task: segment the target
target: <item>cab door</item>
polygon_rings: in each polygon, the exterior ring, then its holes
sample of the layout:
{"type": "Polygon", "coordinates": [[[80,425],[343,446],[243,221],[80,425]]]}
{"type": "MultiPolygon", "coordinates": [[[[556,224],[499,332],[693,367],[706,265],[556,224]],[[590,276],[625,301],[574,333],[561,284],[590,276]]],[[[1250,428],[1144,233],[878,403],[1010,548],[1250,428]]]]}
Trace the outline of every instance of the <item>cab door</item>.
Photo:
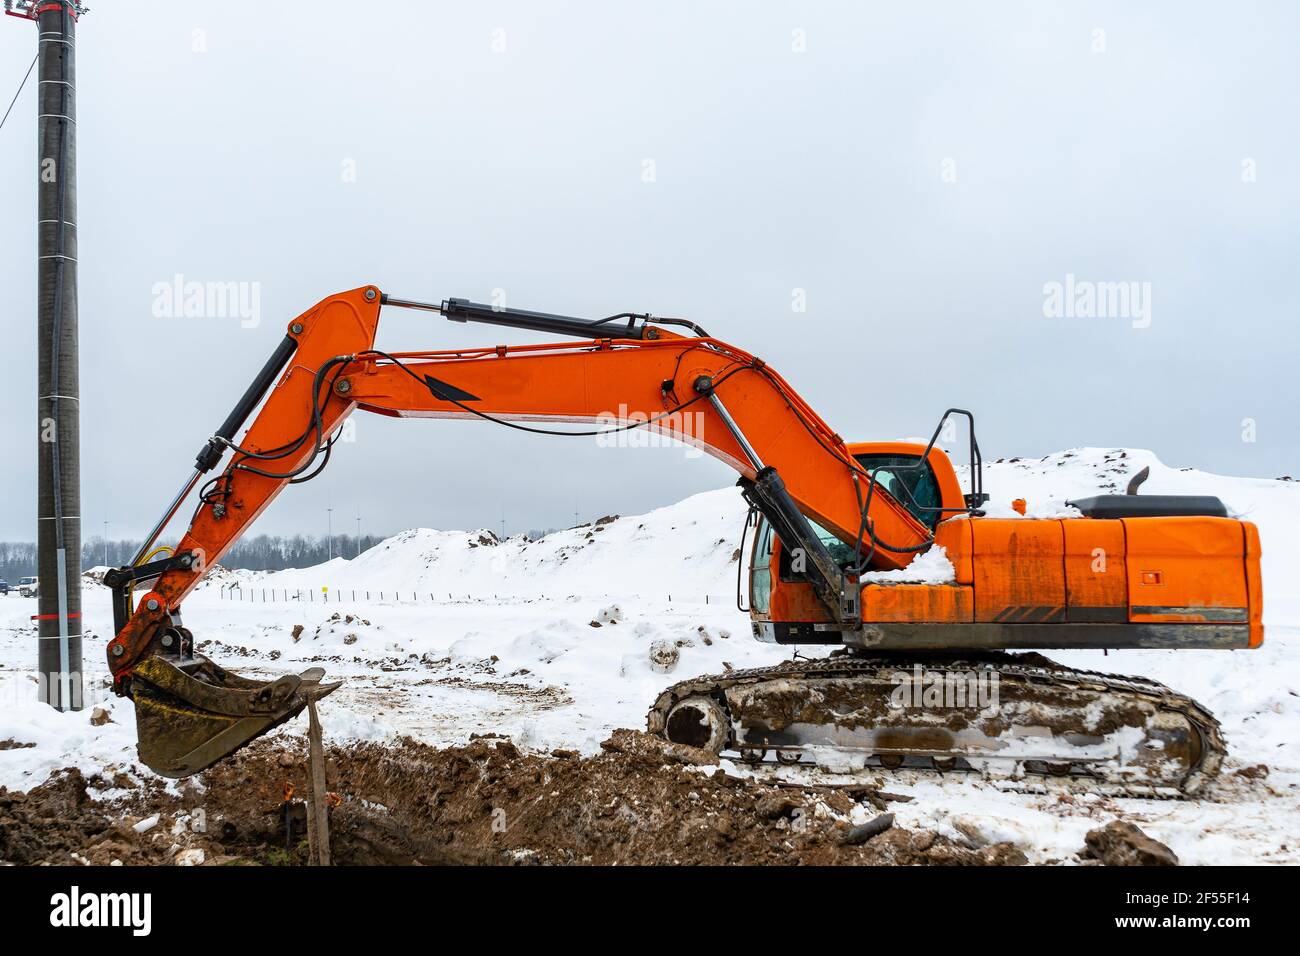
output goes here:
{"type": "Polygon", "coordinates": [[[770,612],[772,585],[772,575],[771,568],[773,552],[773,537],[772,527],[766,519],[759,515],[750,562],[749,583],[751,615],[757,617],[767,617],[770,612]]]}

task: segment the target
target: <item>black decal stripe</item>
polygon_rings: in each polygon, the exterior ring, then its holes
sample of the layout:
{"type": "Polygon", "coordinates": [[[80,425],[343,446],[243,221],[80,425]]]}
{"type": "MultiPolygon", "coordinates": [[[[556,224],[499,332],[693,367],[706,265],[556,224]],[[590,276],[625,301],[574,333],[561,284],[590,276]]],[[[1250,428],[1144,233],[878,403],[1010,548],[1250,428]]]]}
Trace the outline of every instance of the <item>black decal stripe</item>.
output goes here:
{"type": "Polygon", "coordinates": [[[450,384],[434,378],[426,374],[423,379],[432,394],[437,398],[444,401],[452,401],[467,402],[482,401],[479,397],[450,384]]]}
{"type": "Polygon", "coordinates": [[[1073,623],[1128,623],[1128,608],[1124,606],[1111,606],[1085,607],[1069,606],[1068,611],[1068,620],[1073,623]]]}

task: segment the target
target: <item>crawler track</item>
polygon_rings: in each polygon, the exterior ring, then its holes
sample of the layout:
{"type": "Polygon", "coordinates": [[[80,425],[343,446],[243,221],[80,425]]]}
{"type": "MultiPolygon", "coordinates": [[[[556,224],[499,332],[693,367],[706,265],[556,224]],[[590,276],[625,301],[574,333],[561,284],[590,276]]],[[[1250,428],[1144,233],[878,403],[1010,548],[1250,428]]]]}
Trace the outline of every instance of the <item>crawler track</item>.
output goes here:
{"type": "Polygon", "coordinates": [[[910,770],[975,771],[1012,784],[1035,777],[1069,777],[1082,789],[1139,797],[1195,796],[1218,772],[1226,751],[1217,719],[1197,702],[1152,680],[1068,668],[1035,654],[1016,655],[994,652],[975,655],[860,656],[848,654],[694,678],[665,689],[647,714],[650,733],[757,762],[771,756],[783,763],[805,761],[910,770]],[[965,698],[944,695],[948,686],[965,691],[965,698]]]}

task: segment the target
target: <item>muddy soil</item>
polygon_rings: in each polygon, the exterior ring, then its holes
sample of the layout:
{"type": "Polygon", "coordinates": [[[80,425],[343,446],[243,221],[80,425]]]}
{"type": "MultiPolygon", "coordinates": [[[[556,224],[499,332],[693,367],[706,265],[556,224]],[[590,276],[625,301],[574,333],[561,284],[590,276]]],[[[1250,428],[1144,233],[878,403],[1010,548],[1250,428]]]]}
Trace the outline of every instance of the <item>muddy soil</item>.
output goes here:
{"type": "Polygon", "coordinates": [[[101,789],[111,787],[112,783],[101,778],[86,779],[79,770],[69,769],[53,775],[43,784],[25,793],[0,788],[0,864],[88,864],[109,865],[116,861],[122,864],[155,864],[167,862],[169,844],[160,845],[155,841],[143,839],[132,827],[134,821],[109,805],[94,801],[88,791],[91,785],[101,789]]]}
{"type": "MultiPolygon", "coordinates": [[[[912,864],[988,865],[1024,863],[1024,855],[1012,845],[963,846],[930,832],[891,828],[860,844],[851,843],[852,813],[860,802],[869,817],[885,811],[893,798],[868,784],[846,789],[778,786],[697,766],[706,756],[633,731],[617,731],[598,756],[521,753],[507,738],[483,737],[457,748],[435,749],[408,739],[396,745],[362,744],[327,750],[327,780],[338,801],[331,811],[331,844],[335,864],[912,864]]],[[[77,771],[64,771],[23,796],[0,789],[0,863],[207,863],[299,864],[306,863],[305,808],[300,798],[306,791],[306,752],[263,740],[172,791],[158,782],[110,791],[114,798],[94,802],[86,791],[131,786],[130,780],[83,779],[77,771]]]]}

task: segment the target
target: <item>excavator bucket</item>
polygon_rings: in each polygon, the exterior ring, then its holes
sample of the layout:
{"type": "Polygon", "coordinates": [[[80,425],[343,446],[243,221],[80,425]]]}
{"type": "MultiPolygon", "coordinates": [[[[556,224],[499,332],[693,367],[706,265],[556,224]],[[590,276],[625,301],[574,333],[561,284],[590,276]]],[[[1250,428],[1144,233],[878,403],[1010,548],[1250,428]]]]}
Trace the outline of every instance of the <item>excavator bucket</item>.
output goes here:
{"type": "Polygon", "coordinates": [[[300,713],[310,701],[320,699],[339,687],[341,683],[320,683],[325,670],[313,667],[297,675],[285,675],[270,681],[249,680],[227,671],[200,654],[187,657],[150,656],[138,664],[132,673],[130,694],[136,706],[139,758],[162,777],[178,778],[199,772],[300,713]]]}

